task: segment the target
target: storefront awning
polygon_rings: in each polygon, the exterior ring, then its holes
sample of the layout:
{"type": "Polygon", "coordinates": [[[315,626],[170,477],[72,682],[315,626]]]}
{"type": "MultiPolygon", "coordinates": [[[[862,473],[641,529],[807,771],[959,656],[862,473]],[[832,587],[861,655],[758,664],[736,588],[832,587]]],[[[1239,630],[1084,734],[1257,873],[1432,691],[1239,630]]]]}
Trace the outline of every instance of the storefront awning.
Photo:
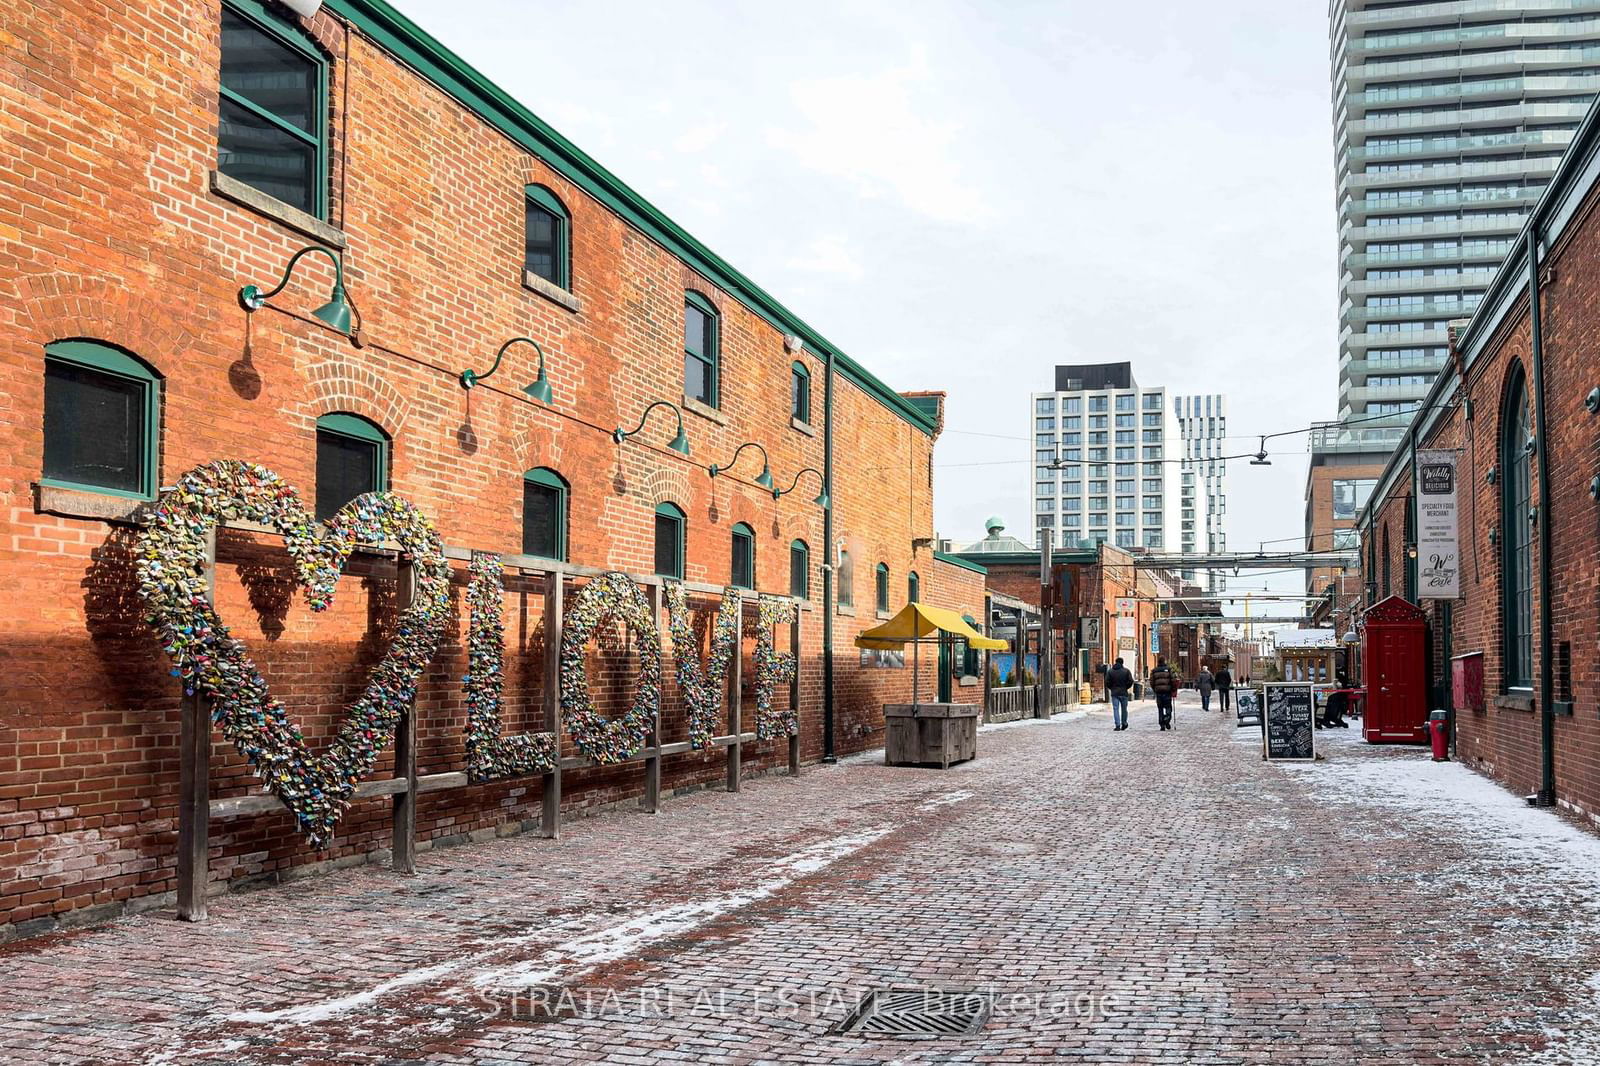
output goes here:
{"type": "Polygon", "coordinates": [[[855,641],[857,647],[875,650],[893,650],[905,644],[935,639],[943,633],[966,641],[975,649],[996,651],[1007,650],[1007,642],[980,635],[959,613],[918,603],[910,603],[894,617],[859,635],[855,641]]]}

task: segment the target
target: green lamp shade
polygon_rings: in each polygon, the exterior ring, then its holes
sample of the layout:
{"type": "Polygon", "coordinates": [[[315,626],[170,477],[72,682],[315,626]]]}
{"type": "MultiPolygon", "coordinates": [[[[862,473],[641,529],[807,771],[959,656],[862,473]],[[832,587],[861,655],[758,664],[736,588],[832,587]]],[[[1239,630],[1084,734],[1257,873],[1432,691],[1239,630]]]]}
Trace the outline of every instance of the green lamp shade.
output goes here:
{"type": "Polygon", "coordinates": [[[769,467],[764,465],[763,471],[756,479],[756,483],[762,487],[770,490],[774,488],[774,483],[769,467]]]}
{"type": "Polygon", "coordinates": [[[333,291],[329,302],[314,311],[313,316],[343,334],[349,335],[351,326],[351,312],[342,287],[336,285],[333,291]]]}
{"type": "Polygon", "coordinates": [[[531,398],[543,404],[548,405],[552,403],[552,390],[542,367],[536,381],[524,387],[522,391],[531,398]]]}
{"type": "Polygon", "coordinates": [[[690,447],[681,425],[680,426],[677,433],[673,440],[669,443],[668,447],[686,457],[690,456],[690,447]]]}
{"type": "Polygon", "coordinates": [[[815,498],[814,503],[823,508],[829,508],[831,503],[829,495],[824,491],[815,498]]]}

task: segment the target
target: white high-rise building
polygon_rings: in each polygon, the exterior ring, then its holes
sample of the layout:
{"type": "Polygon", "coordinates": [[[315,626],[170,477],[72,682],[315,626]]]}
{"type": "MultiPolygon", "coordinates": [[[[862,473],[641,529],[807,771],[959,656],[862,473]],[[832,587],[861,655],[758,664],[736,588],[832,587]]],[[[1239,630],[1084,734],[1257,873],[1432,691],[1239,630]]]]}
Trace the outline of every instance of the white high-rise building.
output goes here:
{"type": "Polygon", "coordinates": [[[1140,388],[1132,378],[1130,362],[1055,367],[1055,389],[1031,395],[1032,457],[1032,497],[1036,529],[1052,529],[1055,544],[1110,542],[1118,547],[1174,550],[1175,533],[1178,469],[1172,449],[1176,431],[1164,388],[1140,388]]]}
{"type": "Polygon", "coordinates": [[[1340,258],[1338,424],[1313,436],[1314,464],[1326,455],[1361,456],[1380,465],[1398,441],[1448,355],[1447,323],[1472,314],[1600,88],[1600,0],[1329,0],[1336,196],[1340,258]]]}
{"type": "MultiPolygon", "coordinates": [[[[1178,547],[1185,553],[1214,553],[1228,550],[1223,520],[1226,510],[1225,475],[1226,401],[1221,394],[1174,396],[1173,405],[1182,462],[1179,469],[1178,547]]],[[[1202,584],[1209,592],[1223,592],[1224,580],[1220,573],[1183,570],[1184,579],[1202,584]]]]}

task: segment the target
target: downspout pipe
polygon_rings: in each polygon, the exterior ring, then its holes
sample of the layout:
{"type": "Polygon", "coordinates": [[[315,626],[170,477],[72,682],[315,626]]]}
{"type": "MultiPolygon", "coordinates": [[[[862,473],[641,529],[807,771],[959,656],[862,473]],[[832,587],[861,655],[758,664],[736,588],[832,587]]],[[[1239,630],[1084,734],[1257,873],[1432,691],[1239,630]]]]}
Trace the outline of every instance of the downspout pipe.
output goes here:
{"type": "Polygon", "coordinates": [[[1413,417],[1408,430],[1409,462],[1412,490],[1407,497],[1405,540],[1405,598],[1411,603],[1420,605],[1418,591],[1417,568],[1419,564],[1417,539],[1418,533],[1416,457],[1417,453],[1417,424],[1420,419],[1413,417]]]}
{"type": "Polygon", "coordinates": [[[1539,225],[1536,217],[1530,221],[1527,240],[1530,331],[1530,373],[1533,389],[1535,432],[1535,470],[1538,492],[1537,525],[1539,541],[1539,692],[1541,767],[1541,786],[1533,801],[1539,806],[1553,806],[1556,801],[1554,758],[1554,659],[1551,599],[1552,571],[1551,546],[1551,495],[1549,479],[1549,445],[1552,435],[1547,433],[1539,278],[1539,225]]]}
{"type": "Polygon", "coordinates": [[[836,763],[834,684],[834,580],[838,551],[834,542],[833,511],[835,496],[833,485],[834,460],[833,455],[835,355],[831,347],[826,349],[824,387],[823,464],[823,491],[826,502],[823,509],[823,525],[824,555],[822,608],[823,666],[823,763],[836,763]]]}

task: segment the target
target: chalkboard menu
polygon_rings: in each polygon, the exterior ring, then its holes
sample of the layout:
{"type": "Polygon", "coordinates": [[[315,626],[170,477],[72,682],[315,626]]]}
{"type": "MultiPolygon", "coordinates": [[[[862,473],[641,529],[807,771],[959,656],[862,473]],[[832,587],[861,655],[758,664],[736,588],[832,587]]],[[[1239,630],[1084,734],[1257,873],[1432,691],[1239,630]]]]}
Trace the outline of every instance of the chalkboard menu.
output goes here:
{"type": "Polygon", "coordinates": [[[1260,722],[1261,713],[1257,694],[1253,689],[1247,688],[1234,689],[1233,696],[1236,708],[1236,716],[1239,722],[1251,721],[1260,722]]]}
{"type": "Polygon", "coordinates": [[[1314,760],[1314,702],[1312,685],[1306,684],[1284,683],[1264,685],[1264,733],[1265,757],[1270,760],[1314,760]]]}

